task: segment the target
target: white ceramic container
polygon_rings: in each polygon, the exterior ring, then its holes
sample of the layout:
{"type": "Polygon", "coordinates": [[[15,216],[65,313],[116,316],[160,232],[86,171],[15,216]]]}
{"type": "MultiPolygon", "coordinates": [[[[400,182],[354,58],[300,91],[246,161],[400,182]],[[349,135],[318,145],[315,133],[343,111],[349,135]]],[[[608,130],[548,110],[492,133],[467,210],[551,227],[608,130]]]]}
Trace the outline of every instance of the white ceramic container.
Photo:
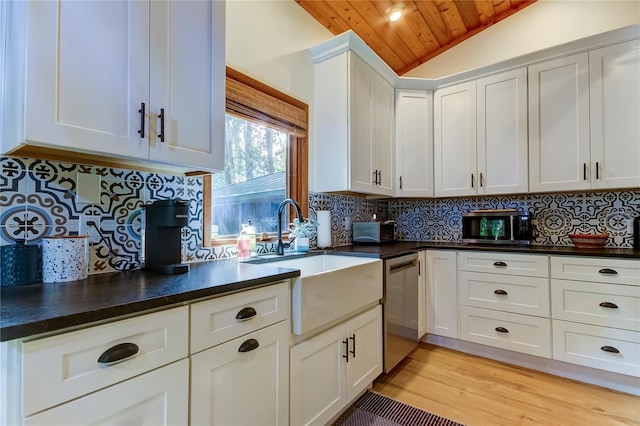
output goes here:
{"type": "Polygon", "coordinates": [[[89,244],[87,236],[65,236],[61,237],[47,237],[42,239],[42,257],[43,261],[42,276],[43,282],[48,283],[72,281],[85,279],[88,275],[89,261],[89,244]]]}

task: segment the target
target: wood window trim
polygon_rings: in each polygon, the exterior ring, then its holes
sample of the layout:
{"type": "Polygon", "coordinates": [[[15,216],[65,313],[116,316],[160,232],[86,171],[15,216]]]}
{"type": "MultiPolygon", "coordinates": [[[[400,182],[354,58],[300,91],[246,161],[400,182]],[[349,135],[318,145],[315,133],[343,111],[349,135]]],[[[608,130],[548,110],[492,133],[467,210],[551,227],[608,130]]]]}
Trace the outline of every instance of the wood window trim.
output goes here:
{"type": "MultiPolygon", "coordinates": [[[[299,203],[304,216],[308,217],[308,105],[236,70],[226,66],[226,111],[231,114],[236,115],[245,119],[267,125],[289,133],[287,190],[288,195],[299,203]]],[[[236,240],[218,240],[214,243],[211,238],[212,200],[211,187],[211,175],[204,175],[203,180],[203,243],[204,247],[232,243],[236,240]]],[[[294,213],[292,208],[289,213],[294,213]]]]}

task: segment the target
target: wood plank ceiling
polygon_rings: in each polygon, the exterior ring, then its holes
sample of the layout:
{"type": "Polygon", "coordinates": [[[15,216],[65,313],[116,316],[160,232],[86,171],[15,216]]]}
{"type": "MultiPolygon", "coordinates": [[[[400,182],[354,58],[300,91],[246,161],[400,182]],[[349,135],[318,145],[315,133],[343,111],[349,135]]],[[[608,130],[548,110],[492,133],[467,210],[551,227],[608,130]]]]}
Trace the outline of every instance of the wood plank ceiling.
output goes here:
{"type": "Polygon", "coordinates": [[[399,1],[385,0],[297,0],[295,1],[320,23],[336,35],[351,29],[389,65],[397,74],[402,75],[414,68],[470,37],[531,4],[537,0],[403,0],[399,1]],[[397,3],[404,3],[404,15],[396,22],[388,21],[389,9],[397,3]]]}

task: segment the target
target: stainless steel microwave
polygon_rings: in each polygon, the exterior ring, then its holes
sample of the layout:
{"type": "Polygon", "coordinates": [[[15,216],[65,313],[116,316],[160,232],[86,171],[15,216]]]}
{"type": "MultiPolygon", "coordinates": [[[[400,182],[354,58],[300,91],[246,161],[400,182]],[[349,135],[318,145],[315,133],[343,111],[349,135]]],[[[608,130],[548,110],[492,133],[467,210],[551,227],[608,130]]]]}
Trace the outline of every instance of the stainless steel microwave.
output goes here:
{"type": "Polygon", "coordinates": [[[529,213],[510,209],[502,210],[478,210],[462,214],[462,238],[463,242],[472,243],[495,244],[507,244],[530,245],[532,233],[529,213]]]}

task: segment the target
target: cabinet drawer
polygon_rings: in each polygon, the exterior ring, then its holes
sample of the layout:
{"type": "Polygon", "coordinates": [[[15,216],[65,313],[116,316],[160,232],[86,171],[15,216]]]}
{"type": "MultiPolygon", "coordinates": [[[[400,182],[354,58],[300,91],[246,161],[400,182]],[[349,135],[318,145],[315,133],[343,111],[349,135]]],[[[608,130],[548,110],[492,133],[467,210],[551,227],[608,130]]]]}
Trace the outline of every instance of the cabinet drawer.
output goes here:
{"type": "Polygon", "coordinates": [[[39,411],[119,382],[187,356],[188,342],[188,307],[182,307],[168,310],[32,341],[23,344],[23,387],[24,403],[23,414],[27,416],[39,411]],[[135,357],[107,366],[98,362],[99,357],[107,350],[121,343],[132,343],[138,346],[138,351],[135,357]]]}
{"type": "Polygon", "coordinates": [[[630,259],[620,259],[589,257],[569,257],[560,256],[556,257],[551,257],[551,277],[561,279],[618,284],[623,284],[640,286],[640,260],[630,259]]]}
{"type": "Polygon", "coordinates": [[[551,325],[549,319],[464,306],[460,306],[459,334],[460,339],[490,346],[548,358],[551,358],[551,325]]]}
{"type": "Polygon", "coordinates": [[[188,390],[189,360],[185,359],[75,400],[34,415],[25,419],[24,426],[54,426],[110,424],[118,425],[154,426],[185,425],[188,418],[188,390]]]}
{"type": "Polygon", "coordinates": [[[509,312],[548,317],[550,312],[549,291],[549,278],[510,276],[506,275],[475,273],[462,271],[458,276],[458,299],[460,304],[509,312]]]}
{"type": "Polygon", "coordinates": [[[508,275],[514,275],[538,277],[549,277],[548,257],[544,255],[515,254],[498,252],[470,252],[460,251],[458,257],[458,269],[462,271],[477,272],[496,273],[508,275]]]}
{"type": "Polygon", "coordinates": [[[248,333],[289,318],[290,314],[290,291],[288,280],[276,284],[197,303],[191,305],[191,354],[233,339],[248,333]]]}
{"type": "Polygon", "coordinates": [[[613,372],[640,377],[640,333],[636,332],[554,320],[553,325],[553,358],[558,360],[613,372]]]}
{"type": "Polygon", "coordinates": [[[574,281],[551,279],[553,318],[595,325],[640,331],[640,286],[633,286],[597,283],[586,283],[574,281]]]}

